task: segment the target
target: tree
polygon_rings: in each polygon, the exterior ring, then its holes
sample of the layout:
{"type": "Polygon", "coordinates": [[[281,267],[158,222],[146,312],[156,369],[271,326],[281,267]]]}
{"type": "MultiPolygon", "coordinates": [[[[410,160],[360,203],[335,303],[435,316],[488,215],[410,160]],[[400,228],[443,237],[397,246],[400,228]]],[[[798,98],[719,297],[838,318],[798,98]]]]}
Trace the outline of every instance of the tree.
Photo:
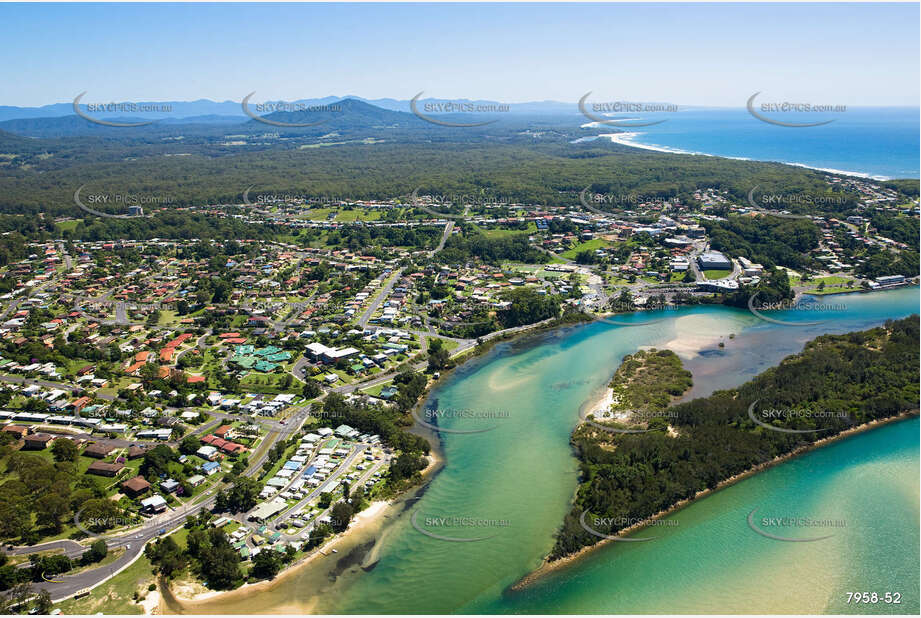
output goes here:
{"type": "Polygon", "coordinates": [[[302,389],[302,394],[305,399],[313,399],[320,396],[323,392],[319,383],[312,379],[307,379],[302,389]]]}
{"type": "Polygon", "coordinates": [[[70,506],[67,498],[56,493],[51,493],[43,496],[37,500],[35,504],[36,518],[36,523],[41,526],[47,526],[53,529],[54,532],[60,532],[62,525],[62,520],[70,511],[70,506]]]}
{"type": "Polygon", "coordinates": [[[225,510],[232,512],[236,512],[247,511],[251,509],[257,504],[261,488],[259,482],[252,478],[244,476],[239,476],[226,494],[226,506],[225,510]]]}
{"type": "Polygon", "coordinates": [[[56,461],[68,461],[72,462],[77,460],[78,455],[78,448],[76,444],[73,440],[66,438],[57,438],[52,444],[51,450],[56,461]]]}
{"type": "Polygon", "coordinates": [[[199,449],[200,443],[199,439],[194,435],[189,435],[182,440],[179,446],[179,452],[185,455],[192,455],[199,449]]]}
{"type": "Polygon", "coordinates": [[[93,542],[88,550],[85,551],[81,557],[81,564],[86,565],[98,562],[105,558],[107,554],[107,546],[104,540],[100,539],[93,542]]]}
{"type": "Polygon", "coordinates": [[[53,605],[50,594],[47,590],[42,588],[33,599],[35,613],[42,615],[49,615],[53,608],[53,605]]]}
{"type": "MultiPolygon", "coordinates": [[[[26,504],[21,501],[15,500],[0,500],[0,536],[7,538],[24,537],[32,530],[31,513],[26,504]]],[[[8,490],[6,486],[10,484],[8,481],[4,486],[4,490],[8,490]]]]}
{"type": "Polygon", "coordinates": [[[443,344],[443,340],[438,338],[429,338],[428,366],[428,370],[432,372],[446,368],[450,363],[450,354],[443,344]]]}
{"type": "Polygon", "coordinates": [[[243,578],[239,565],[240,555],[231,545],[225,534],[220,530],[211,528],[208,533],[210,546],[202,550],[199,560],[201,575],[212,589],[222,590],[231,589],[237,586],[243,578]]]}
{"type": "Polygon", "coordinates": [[[140,474],[151,480],[158,478],[162,474],[167,474],[169,471],[169,463],[178,460],[178,455],[173,449],[166,445],[161,444],[150,450],[145,453],[144,458],[139,469],[140,474]]]}
{"type": "Polygon", "coordinates": [[[331,524],[335,532],[342,532],[346,530],[351,520],[354,513],[352,506],[345,502],[337,502],[331,510],[331,524]]]}
{"type": "Polygon", "coordinates": [[[121,515],[121,511],[117,504],[111,500],[103,498],[96,498],[85,501],[79,513],[79,518],[82,526],[87,529],[93,532],[101,532],[106,530],[115,526],[121,515]]]}
{"type": "Polygon", "coordinates": [[[261,579],[271,579],[275,577],[282,567],[282,558],[279,552],[270,550],[263,550],[253,558],[252,576],[261,579]]]}
{"type": "Polygon", "coordinates": [[[160,574],[167,578],[184,568],[187,562],[185,557],[177,544],[171,537],[167,536],[154,543],[147,546],[145,553],[150,561],[154,564],[160,574]]]}

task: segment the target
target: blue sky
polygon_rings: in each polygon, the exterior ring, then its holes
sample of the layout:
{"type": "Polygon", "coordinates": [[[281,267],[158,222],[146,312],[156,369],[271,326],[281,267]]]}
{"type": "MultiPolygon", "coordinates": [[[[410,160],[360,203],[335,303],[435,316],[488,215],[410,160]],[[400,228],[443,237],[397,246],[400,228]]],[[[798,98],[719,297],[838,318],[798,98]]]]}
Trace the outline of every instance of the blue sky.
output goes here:
{"type": "Polygon", "coordinates": [[[254,101],[346,95],[408,99],[423,89],[431,97],[503,100],[509,102],[544,100],[575,101],[590,89],[593,101],[651,100],[691,105],[741,106],[754,91],[763,91],[766,99],[853,105],[919,105],[919,4],[830,4],[714,4],[640,5],[618,4],[392,5],[323,4],[0,5],[5,51],[0,105],[35,105],[70,101],[83,90],[94,101],[237,100],[256,90],[254,101]]]}

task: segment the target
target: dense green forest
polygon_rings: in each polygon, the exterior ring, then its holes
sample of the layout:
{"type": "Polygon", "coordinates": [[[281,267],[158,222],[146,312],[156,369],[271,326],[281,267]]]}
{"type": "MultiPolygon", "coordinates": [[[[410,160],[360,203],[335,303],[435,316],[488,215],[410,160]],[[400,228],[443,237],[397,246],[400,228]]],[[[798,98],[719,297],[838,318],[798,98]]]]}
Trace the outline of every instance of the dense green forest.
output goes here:
{"type": "MultiPolygon", "coordinates": [[[[242,202],[243,191],[255,184],[255,190],[338,199],[385,199],[408,194],[419,187],[419,194],[478,194],[484,191],[530,203],[577,206],[580,192],[588,186],[594,192],[669,197],[709,187],[726,190],[741,203],[756,183],[765,191],[816,194],[828,190],[823,173],[779,164],[648,152],[601,141],[574,144],[564,140],[517,143],[468,142],[345,144],[333,147],[288,149],[281,146],[264,150],[236,149],[218,155],[176,151],[187,156],[145,155],[143,145],[89,141],[65,161],[53,155],[23,167],[0,166],[0,211],[7,213],[45,213],[75,216],[74,191],[85,184],[87,192],[97,192],[169,196],[173,207],[242,202]],[[118,156],[106,158],[109,148],[118,148],[118,156]]],[[[18,146],[10,144],[0,150],[15,153],[18,146]]]]}
{"type": "MultiPolygon", "coordinates": [[[[862,332],[822,336],[808,343],[802,352],[792,356],[741,386],[668,408],[668,422],[678,434],[655,431],[639,434],[613,434],[583,423],[571,437],[580,459],[581,482],[573,506],[557,534],[550,558],[559,559],[599,540],[579,524],[583,512],[609,522],[640,521],[752,467],[855,426],[918,408],[919,320],[917,315],[862,332]],[[748,411],[755,401],[759,410],[790,410],[769,423],[783,429],[814,430],[807,433],[789,433],[771,430],[754,423],[748,411]]],[[[614,524],[598,532],[614,535],[625,526],[614,524]]]]}
{"type": "Polygon", "coordinates": [[[703,221],[711,240],[711,247],[735,257],[744,257],[767,267],[782,265],[796,269],[815,268],[818,262],[806,254],[818,247],[820,234],[818,229],[812,221],[801,219],[791,219],[771,217],[747,217],[731,216],[725,221],[703,221]]]}
{"type": "Polygon", "coordinates": [[[545,263],[549,261],[549,256],[531,246],[526,233],[503,237],[489,238],[481,233],[477,233],[473,228],[468,228],[469,236],[454,235],[449,238],[443,250],[435,256],[440,263],[453,264],[466,262],[475,257],[489,264],[497,265],[506,260],[530,263],[545,263]]]}

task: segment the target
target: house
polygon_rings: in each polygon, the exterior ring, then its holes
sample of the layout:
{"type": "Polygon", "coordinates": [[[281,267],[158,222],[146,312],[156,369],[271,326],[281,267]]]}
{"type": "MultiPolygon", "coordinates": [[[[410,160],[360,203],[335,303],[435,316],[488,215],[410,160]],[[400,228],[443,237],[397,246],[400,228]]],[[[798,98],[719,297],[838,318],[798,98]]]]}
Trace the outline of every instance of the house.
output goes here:
{"type": "Polygon", "coordinates": [[[116,449],[112,445],[107,443],[96,442],[88,445],[84,450],[82,454],[85,456],[92,457],[98,459],[103,459],[113,453],[116,449]]]}
{"type": "Polygon", "coordinates": [[[201,475],[198,474],[191,476],[187,479],[187,483],[192,487],[197,487],[201,485],[205,481],[205,477],[201,475]]]}
{"type": "Polygon", "coordinates": [[[212,461],[209,461],[201,465],[201,469],[204,474],[209,476],[217,473],[220,469],[220,463],[212,461]]]}
{"type": "Polygon", "coordinates": [[[158,494],[142,500],[140,502],[142,511],[149,513],[157,513],[164,512],[167,508],[167,502],[162,496],[158,494]]]}
{"type": "MultiPolygon", "coordinates": [[[[136,459],[145,455],[149,448],[145,446],[132,445],[128,451],[128,459],[131,460],[136,459]]],[[[83,453],[86,454],[86,452],[83,453]]]]}
{"type": "Polygon", "coordinates": [[[121,486],[125,494],[133,498],[135,498],[141,495],[150,489],[150,484],[141,476],[136,476],[122,483],[121,486]]]}
{"type": "Polygon", "coordinates": [[[115,477],[124,467],[124,465],[120,463],[108,463],[96,461],[89,466],[86,472],[87,474],[91,474],[108,477],[115,477]]]}
{"type": "Polygon", "coordinates": [[[26,435],[24,438],[24,448],[30,450],[42,450],[48,446],[54,439],[54,436],[48,434],[36,433],[37,434],[26,435]]]}
{"type": "Polygon", "coordinates": [[[233,429],[231,425],[222,425],[215,430],[214,434],[223,439],[227,440],[233,438],[233,429]]]}
{"type": "Polygon", "coordinates": [[[7,425],[3,428],[3,432],[12,434],[18,439],[24,438],[28,432],[28,428],[23,426],[13,425],[7,425]]]}
{"type": "Polygon", "coordinates": [[[196,454],[200,457],[208,461],[213,461],[216,456],[218,452],[216,447],[207,445],[197,449],[196,454]]]}
{"type": "Polygon", "coordinates": [[[180,486],[179,482],[175,480],[170,478],[165,480],[160,483],[160,487],[164,492],[168,493],[172,493],[176,491],[180,486]]]}
{"type": "Polygon", "coordinates": [[[276,499],[275,500],[261,504],[248,516],[251,521],[256,521],[263,522],[286,508],[287,504],[284,500],[276,499]]]}

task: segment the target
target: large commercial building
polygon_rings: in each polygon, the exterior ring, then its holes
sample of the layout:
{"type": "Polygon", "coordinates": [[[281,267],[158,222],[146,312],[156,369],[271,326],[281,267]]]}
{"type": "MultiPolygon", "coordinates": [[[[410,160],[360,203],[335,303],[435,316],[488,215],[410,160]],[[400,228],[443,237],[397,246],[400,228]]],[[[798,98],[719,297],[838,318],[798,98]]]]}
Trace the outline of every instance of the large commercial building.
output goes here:
{"type": "Polygon", "coordinates": [[[697,259],[699,267],[703,270],[732,270],[732,264],[730,259],[718,251],[709,251],[701,254],[697,259]]]}

